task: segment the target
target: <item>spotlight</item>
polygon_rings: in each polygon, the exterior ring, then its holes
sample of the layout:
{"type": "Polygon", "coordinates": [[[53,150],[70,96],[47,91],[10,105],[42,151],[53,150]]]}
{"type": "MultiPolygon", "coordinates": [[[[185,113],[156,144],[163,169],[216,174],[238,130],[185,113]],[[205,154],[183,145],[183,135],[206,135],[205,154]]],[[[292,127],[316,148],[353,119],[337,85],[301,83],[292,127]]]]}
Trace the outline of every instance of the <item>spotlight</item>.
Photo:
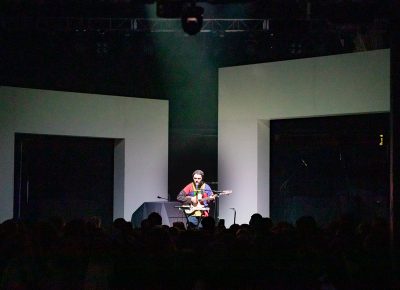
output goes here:
{"type": "Polygon", "coordinates": [[[190,35],[194,35],[198,33],[201,29],[203,24],[203,16],[204,10],[202,7],[196,6],[192,4],[184,10],[181,17],[182,27],[185,32],[190,35]]]}

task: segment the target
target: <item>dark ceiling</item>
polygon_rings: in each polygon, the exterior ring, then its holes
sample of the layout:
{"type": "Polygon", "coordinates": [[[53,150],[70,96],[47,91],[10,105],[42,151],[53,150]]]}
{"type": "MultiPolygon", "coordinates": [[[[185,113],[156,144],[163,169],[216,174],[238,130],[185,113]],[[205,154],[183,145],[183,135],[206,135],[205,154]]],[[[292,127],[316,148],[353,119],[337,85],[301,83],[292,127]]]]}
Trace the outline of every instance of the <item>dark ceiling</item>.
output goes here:
{"type": "MultiPolygon", "coordinates": [[[[307,14],[313,18],[325,18],[336,21],[345,22],[368,22],[375,18],[383,18],[388,17],[390,1],[386,0],[378,1],[380,0],[258,0],[248,1],[232,0],[194,1],[160,0],[156,3],[181,3],[196,2],[196,5],[203,6],[205,10],[204,16],[216,18],[231,17],[239,18],[244,17],[273,18],[285,17],[286,18],[299,18],[303,17],[307,14]]],[[[144,4],[147,3],[154,3],[157,1],[151,0],[106,0],[100,1],[86,0],[82,1],[76,0],[27,0],[23,1],[9,0],[1,1],[1,15],[50,16],[76,16],[99,17],[140,17],[145,16],[144,11],[145,7],[157,6],[154,4],[144,4]]]]}
{"type": "Polygon", "coordinates": [[[194,169],[201,168],[206,171],[208,180],[217,180],[218,76],[218,67],[328,55],[385,48],[389,48],[389,1],[368,0],[358,1],[273,0],[267,1],[197,1],[204,9],[204,16],[209,29],[190,37],[183,33],[178,19],[167,19],[178,26],[163,28],[166,19],[157,17],[156,4],[143,4],[155,1],[93,0],[27,0],[23,1],[3,0],[0,5],[0,85],[159,99],[169,100],[170,107],[169,130],[169,156],[170,192],[176,192],[194,169]],[[254,21],[261,21],[259,25],[251,26],[254,21]]]}

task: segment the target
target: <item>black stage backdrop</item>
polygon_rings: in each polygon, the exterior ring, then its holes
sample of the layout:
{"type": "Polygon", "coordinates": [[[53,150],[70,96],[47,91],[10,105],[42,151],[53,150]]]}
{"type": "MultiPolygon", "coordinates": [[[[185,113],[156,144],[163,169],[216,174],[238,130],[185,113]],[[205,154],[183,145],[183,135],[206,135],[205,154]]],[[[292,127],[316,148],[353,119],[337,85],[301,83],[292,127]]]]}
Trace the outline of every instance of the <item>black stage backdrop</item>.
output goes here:
{"type": "Polygon", "coordinates": [[[358,220],[370,219],[376,216],[389,217],[389,113],[374,114],[281,120],[271,120],[271,161],[270,176],[271,216],[274,221],[285,220],[294,223],[301,215],[313,215],[321,224],[325,224],[342,215],[349,215],[358,220]]]}
{"type": "Polygon", "coordinates": [[[14,217],[18,217],[28,221],[35,221],[55,217],[61,217],[68,221],[72,219],[96,216],[100,217],[105,227],[111,226],[113,219],[113,185],[114,139],[73,137],[26,134],[16,134],[15,139],[14,204],[14,217]]]}

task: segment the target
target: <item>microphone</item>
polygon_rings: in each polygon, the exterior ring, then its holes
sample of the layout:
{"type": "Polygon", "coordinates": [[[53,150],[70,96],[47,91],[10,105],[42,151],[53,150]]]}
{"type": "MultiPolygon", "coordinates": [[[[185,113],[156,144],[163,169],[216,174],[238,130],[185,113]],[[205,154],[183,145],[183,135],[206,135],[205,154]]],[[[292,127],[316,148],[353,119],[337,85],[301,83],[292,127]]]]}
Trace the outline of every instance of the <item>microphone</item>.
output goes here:
{"type": "Polygon", "coordinates": [[[158,199],[169,200],[167,198],[159,196],[157,196],[158,199]]]}

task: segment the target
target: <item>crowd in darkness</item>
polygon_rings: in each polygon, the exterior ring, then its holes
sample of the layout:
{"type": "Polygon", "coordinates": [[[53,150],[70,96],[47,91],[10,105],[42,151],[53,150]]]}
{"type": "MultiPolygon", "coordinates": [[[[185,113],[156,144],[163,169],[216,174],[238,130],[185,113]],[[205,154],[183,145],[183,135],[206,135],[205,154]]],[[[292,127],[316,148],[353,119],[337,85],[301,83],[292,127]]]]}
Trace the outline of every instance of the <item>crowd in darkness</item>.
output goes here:
{"type": "Polygon", "coordinates": [[[204,218],[200,229],[186,229],[185,224],[177,222],[170,226],[163,225],[160,214],[152,213],[141,224],[140,228],[133,228],[131,223],[121,218],[116,219],[109,231],[103,229],[99,218],[95,217],[64,222],[60,217],[32,223],[10,219],[0,224],[0,289],[284,289],[319,289],[323,290],[358,289],[392,289],[389,232],[387,220],[376,218],[367,223],[357,224],[348,216],[344,216],[331,223],[329,227],[323,229],[318,227],[313,216],[303,216],[293,224],[273,221],[258,214],[253,214],[248,224],[234,224],[227,228],[221,223],[216,224],[212,217],[204,218]]]}

